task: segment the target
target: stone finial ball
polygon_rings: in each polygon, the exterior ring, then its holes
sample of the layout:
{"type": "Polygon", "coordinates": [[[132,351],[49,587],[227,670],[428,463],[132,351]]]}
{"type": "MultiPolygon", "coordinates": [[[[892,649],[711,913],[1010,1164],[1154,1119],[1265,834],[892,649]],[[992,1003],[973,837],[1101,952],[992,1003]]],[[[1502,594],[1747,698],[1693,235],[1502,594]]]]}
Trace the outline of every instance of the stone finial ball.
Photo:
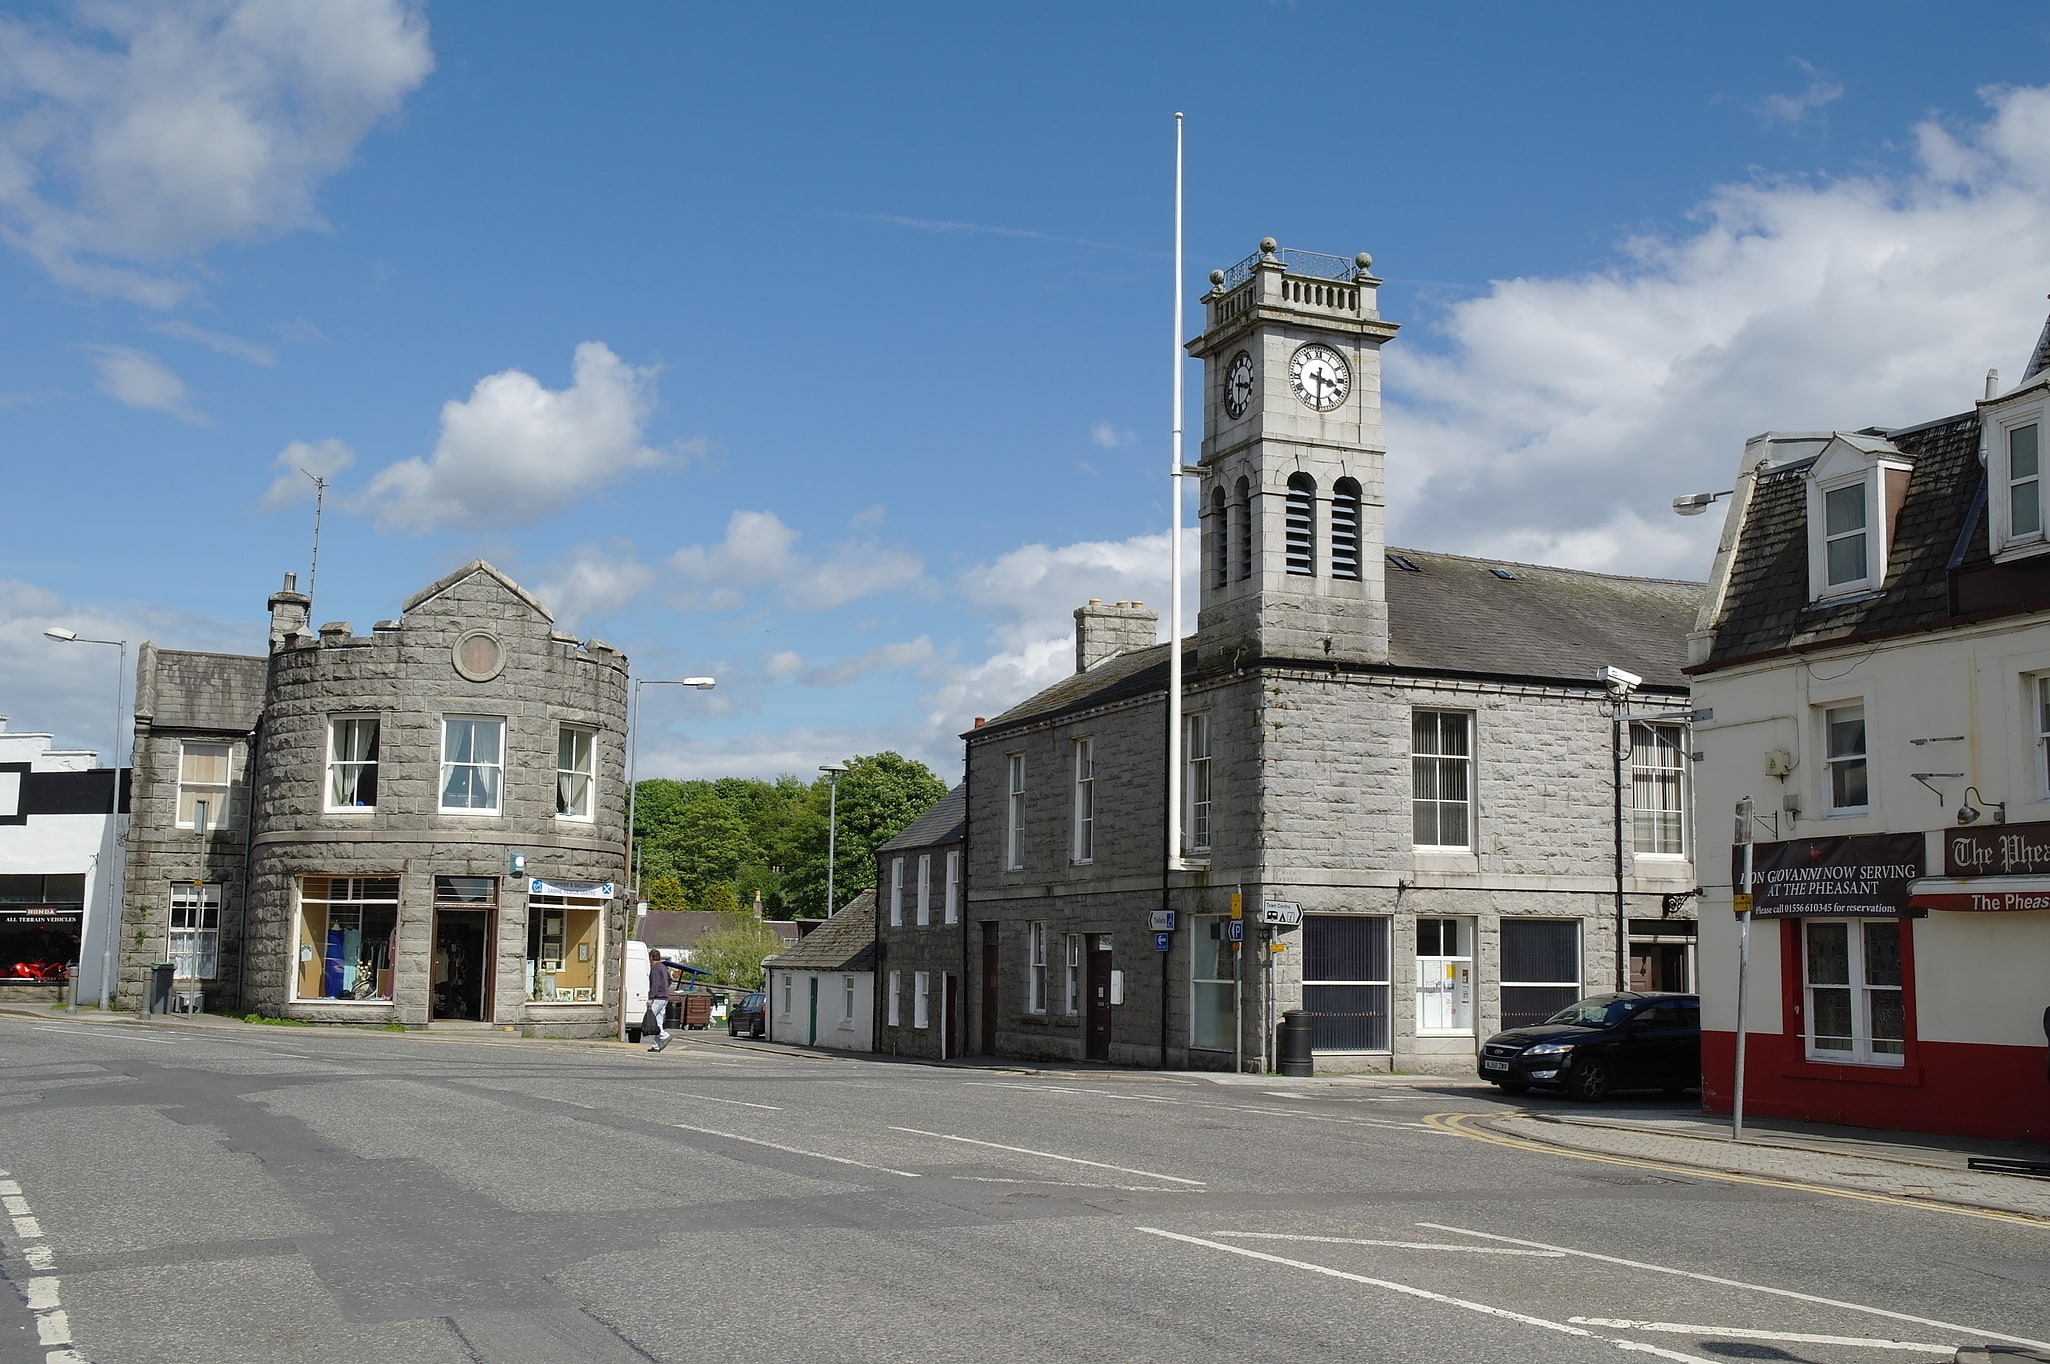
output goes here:
{"type": "Polygon", "coordinates": [[[1220,269],[1213,269],[1209,274],[1209,280],[1214,285],[1220,285],[1224,282],[1225,276],[1225,272],[1220,269]]]}
{"type": "Polygon", "coordinates": [[[1260,249],[1263,254],[1271,254],[1278,249],[1278,241],[1272,237],[1263,237],[1260,242],[1260,249]]]}
{"type": "Polygon", "coordinates": [[[1355,259],[1357,267],[1362,271],[1368,271],[1372,268],[1373,259],[1370,253],[1363,251],[1356,255],[1355,259]]]}

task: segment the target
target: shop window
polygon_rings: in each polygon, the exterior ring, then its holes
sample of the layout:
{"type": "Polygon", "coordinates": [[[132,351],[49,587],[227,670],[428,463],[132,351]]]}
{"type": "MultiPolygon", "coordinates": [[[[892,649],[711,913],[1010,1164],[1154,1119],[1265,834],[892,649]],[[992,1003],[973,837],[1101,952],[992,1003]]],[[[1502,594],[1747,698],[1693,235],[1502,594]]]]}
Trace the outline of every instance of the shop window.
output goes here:
{"type": "Polygon", "coordinates": [[[1686,754],[1684,746],[1685,730],[1682,725],[1633,722],[1630,727],[1633,852],[1641,856],[1684,856],[1686,754]]]}
{"type": "Polygon", "coordinates": [[[504,719],[453,716],[444,718],[440,808],[443,813],[498,814],[500,809],[503,757],[504,719]]]}
{"type": "Polygon", "coordinates": [[[931,854],[921,854],[918,859],[916,893],[916,922],[918,926],[929,926],[931,922],[931,904],[930,893],[931,871],[931,854]]]}
{"type": "Polygon", "coordinates": [[[1204,711],[1185,718],[1185,803],[1184,840],[1186,851],[1193,854],[1207,854],[1212,848],[1212,778],[1211,715],[1204,711]]]}
{"type": "Polygon", "coordinates": [[[179,778],[176,813],[176,827],[193,830],[200,804],[205,804],[207,828],[215,830],[231,824],[233,815],[230,790],[233,748],[231,744],[185,741],[180,744],[179,778]]]}
{"type": "Polygon", "coordinates": [[[587,821],[593,820],[595,777],[596,734],[593,729],[563,724],[558,730],[556,815],[563,819],[587,821]]]}
{"type": "Polygon", "coordinates": [[[1904,1060],[1905,1010],[1903,997],[1901,921],[1897,919],[1804,920],[1804,985],[1806,993],[1807,1055],[1808,1059],[1900,1067],[1904,1060]]]}
{"type": "Polygon", "coordinates": [[[568,1003],[599,1002],[602,998],[601,923],[606,901],[594,898],[534,895],[528,901],[528,940],[525,967],[527,1000],[540,1003],[568,1003]]]}
{"type": "Polygon", "coordinates": [[[303,1000],[390,1000],[392,996],[392,947],[397,921],[399,878],[395,876],[315,876],[300,878],[300,927],[294,997],[303,1000]]]}
{"type": "Polygon", "coordinates": [[[1029,924],[1029,945],[1028,1010],[1036,1014],[1047,1013],[1047,925],[1045,921],[1034,921],[1029,924]]]}
{"type": "Polygon", "coordinates": [[[1473,715],[1466,712],[1416,710],[1412,719],[1413,843],[1419,849],[1469,850],[1472,846],[1472,815],[1473,715]]]}
{"type": "Polygon", "coordinates": [[[1864,813],[1869,808],[1869,788],[1865,710],[1861,704],[1828,708],[1823,713],[1824,743],[1828,809],[1834,814],[1864,813]]]}
{"type": "Polygon", "coordinates": [[[1419,1034],[1470,1035],[1473,1027],[1472,951],[1474,920],[1467,918],[1422,918],[1417,919],[1416,984],[1416,1024],[1419,1034]]]}
{"type": "Polygon", "coordinates": [[[329,722],[329,754],[326,810],[333,812],[374,810],[377,804],[379,760],[380,720],[374,716],[335,716],[329,722]]]}
{"type": "Polygon", "coordinates": [[[1386,917],[1314,915],[1304,917],[1304,1008],[1311,1014],[1313,1050],[1323,1052],[1384,1052],[1390,1049],[1390,1000],[1391,922],[1386,917]]]}
{"type": "Polygon", "coordinates": [[[169,955],[179,979],[211,980],[217,976],[219,923],[222,887],[217,884],[193,884],[175,883],[171,886],[169,955]]]}
{"type": "Polygon", "coordinates": [[[913,1028],[918,1029],[927,1029],[930,1025],[930,973],[925,971],[914,972],[913,997],[913,1028]]]}
{"type": "Polygon", "coordinates": [[[946,883],[945,890],[944,922],[949,925],[958,924],[960,911],[962,856],[959,850],[946,853],[945,870],[946,883]]]}
{"type": "Polygon", "coordinates": [[[84,875],[9,874],[0,876],[0,981],[62,982],[68,968],[79,959],[84,905],[84,875]]]}
{"type": "Polygon", "coordinates": [[[1226,916],[1200,916],[1194,922],[1191,937],[1194,947],[1191,964],[1191,1046],[1199,1049],[1232,1050],[1235,1007],[1236,966],[1229,926],[1231,922],[1226,916]]]}
{"type": "Polygon", "coordinates": [[[1580,923],[1574,920],[1549,921],[1504,918],[1501,922],[1501,1028],[1506,1030],[1540,1023],[1581,996],[1580,923]]]}

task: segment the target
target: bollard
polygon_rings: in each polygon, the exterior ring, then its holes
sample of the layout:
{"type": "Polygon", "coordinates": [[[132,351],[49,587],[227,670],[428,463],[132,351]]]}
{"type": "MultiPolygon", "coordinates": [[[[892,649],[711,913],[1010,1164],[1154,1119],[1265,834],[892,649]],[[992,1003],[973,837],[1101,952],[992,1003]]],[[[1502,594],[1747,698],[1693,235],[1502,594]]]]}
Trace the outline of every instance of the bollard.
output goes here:
{"type": "Polygon", "coordinates": [[[1285,1011],[1278,1032],[1276,1052],[1279,1074],[1289,1077],[1311,1077],[1314,1072],[1312,1051],[1313,1033],[1310,1013],[1302,1010],[1285,1011]]]}

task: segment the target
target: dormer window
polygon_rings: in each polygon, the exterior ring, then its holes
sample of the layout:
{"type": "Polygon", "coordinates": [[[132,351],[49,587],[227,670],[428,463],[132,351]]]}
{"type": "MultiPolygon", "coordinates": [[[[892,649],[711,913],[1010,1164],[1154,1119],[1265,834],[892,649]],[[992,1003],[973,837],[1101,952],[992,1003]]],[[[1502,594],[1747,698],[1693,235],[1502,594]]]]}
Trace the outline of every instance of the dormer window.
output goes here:
{"type": "Polygon", "coordinates": [[[2044,426],[2050,414],[2043,401],[2043,390],[2037,387],[2031,395],[2033,401],[1998,416],[1988,412],[1986,448],[1989,489],[1989,526],[1992,552],[1997,556],[2035,554],[2050,548],[2050,539],[2046,539],[2046,502],[2042,463],[2044,426]]]}
{"type": "Polygon", "coordinates": [[[1904,501],[1912,466],[1907,457],[1884,438],[1858,433],[1835,433],[1807,471],[1807,514],[1810,573],[1810,600],[1819,603],[1843,597],[1876,592],[1883,588],[1894,522],[1904,501]]]}
{"type": "Polygon", "coordinates": [[[2007,431],[2009,526],[2011,539],[2042,536],[2043,529],[2042,485],[2040,475],[2040,427],[2036,422],[2007,431]]]}

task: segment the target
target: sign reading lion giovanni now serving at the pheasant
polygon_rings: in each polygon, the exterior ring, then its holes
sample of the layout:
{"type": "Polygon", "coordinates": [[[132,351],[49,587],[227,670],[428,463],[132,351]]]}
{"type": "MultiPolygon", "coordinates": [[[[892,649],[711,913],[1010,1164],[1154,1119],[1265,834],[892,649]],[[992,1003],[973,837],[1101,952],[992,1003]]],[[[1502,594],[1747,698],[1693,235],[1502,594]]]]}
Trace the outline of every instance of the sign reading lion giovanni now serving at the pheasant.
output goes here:
{"type": "MultiPolygon", "coordinates": [[[[1910,884],[1925,873],[1925,842],[1922,833],[1816,838],[1753,846],[1753,880],[1754,914],[1760,917],[1852,917],[1897,915],[1909,912],[1910,884]]],[[[1742,851],[1733,849],[1733,885],[1741,891],[1742,851]]]]}

